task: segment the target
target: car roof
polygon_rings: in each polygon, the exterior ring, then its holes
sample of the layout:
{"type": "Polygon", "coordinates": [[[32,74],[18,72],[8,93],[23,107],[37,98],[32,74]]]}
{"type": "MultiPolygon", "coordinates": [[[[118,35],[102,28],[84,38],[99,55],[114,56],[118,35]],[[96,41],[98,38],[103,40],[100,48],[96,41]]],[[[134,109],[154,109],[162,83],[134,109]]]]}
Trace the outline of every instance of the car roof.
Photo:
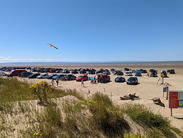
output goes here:
{"type": "Polygon", "coordinates": [[[128,79],[134,79],[132,78],[137,79],[137,77],[136,77],[131,77],[128,79]]]}

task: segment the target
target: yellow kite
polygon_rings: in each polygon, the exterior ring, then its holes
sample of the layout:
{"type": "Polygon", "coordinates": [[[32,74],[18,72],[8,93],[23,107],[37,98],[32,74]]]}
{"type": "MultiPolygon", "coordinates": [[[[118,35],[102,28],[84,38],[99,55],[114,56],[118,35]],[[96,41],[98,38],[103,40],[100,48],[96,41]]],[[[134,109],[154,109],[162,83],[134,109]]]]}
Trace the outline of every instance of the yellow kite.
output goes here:
{"type": "Polygon", "coordinates": [[[49,47],[54,47],[55,49],[59,49],[57,47],[49,43],[47,44],[51,46],[49,47]]]}

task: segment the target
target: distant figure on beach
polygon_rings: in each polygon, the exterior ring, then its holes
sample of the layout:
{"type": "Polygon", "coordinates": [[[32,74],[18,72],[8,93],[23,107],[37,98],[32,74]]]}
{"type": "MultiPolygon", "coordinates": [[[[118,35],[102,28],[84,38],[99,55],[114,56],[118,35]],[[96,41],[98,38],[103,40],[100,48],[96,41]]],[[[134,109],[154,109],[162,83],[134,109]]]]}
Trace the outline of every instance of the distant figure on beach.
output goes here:
{"type": "Polygon", "coordinates": [[[85,87],[84,86],[84,82],[82,78],[81,82],[81,86],[85,87]]]}
{"type": "Polygon", "coordinates": [[[160,84],[164,84],[164,73],[161,73],[162,83],[160,84]]]}
{"type": "Polygon", "coordinates": [[[96,82],[96,78],[94,77],[93,82],[95,85],[96,82]]]}
{"type": "Polygon", "coordinates": [[[58,76],[56,80],[57,85],[58,87],[59,82],[59,78],[58,76]]]}
{"type": "Polygon", "coordinates": [[[149,77],[149,73],[147,73],[148,78],[149,77]]]}
{"type": "Polygon", "coordinates": [[[157,85],[158,83],[161,79],[160,77],[157,82],[157,85]]]}
{"type": "Polygon", "coordinates": [[[51,86],[54,86],[54,79],[52,79],[51,84],[51,86]]]}

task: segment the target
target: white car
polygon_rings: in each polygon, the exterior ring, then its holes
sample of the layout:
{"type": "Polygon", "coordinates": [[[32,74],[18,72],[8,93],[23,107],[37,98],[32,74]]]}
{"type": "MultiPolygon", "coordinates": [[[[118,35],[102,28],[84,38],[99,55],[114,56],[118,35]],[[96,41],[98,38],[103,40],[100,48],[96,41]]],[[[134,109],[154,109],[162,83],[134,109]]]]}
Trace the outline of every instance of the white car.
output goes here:
{"type": "Polygon", "coordinates": [[[126,71],[125,76],[132,76],[132,72],[127,72],[126,71]]]}
{"type": "Polygon", "coordinates": [[[45,79],[49,77],[49,75],[47,74],[42,74],[36,77],[39,79],[45,79]]]}
{"type": "Polygon", "coordinates": [[[2,71],[0,71],[0,76],[6,76],[6,74],[2,71]]]}

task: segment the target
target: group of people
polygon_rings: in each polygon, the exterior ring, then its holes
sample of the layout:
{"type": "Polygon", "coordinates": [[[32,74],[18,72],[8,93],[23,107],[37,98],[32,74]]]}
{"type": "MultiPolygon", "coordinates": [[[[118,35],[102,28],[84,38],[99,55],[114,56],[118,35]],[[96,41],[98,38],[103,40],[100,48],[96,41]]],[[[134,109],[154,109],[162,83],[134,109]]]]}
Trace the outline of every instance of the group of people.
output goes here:
{"type": "MultiPolygon", "coordinates": [[[[91,83],[94,84],[96,84],[96,80],[97,82],[96,77],[94,77],[92,81],[91,79],[91,83]]],[[[81,86],[84,87],[84,80],[82,78],[81,82],[81,86]]]]}
{"type": "MultiPolygon", "coordinates": [[[[97,82],[96,77],[94,77],[92,81],[91,79],[91,83],[93,84],[96,84],[96,80],[97,82]]],[[[58,76],[56,80],[57,88],[59,83],[60,78],[58,76]]],[[[81,82],[81,86],[84,87],[84,80],[82,78],[81,82]]],[[[54,86],[54,79],[52,79],[51,84],[51,86],[54,86]]]]}
{"type": "Polygon", "coordinates": [[[96,84],[96,80],[97,82],[96,77],[94,77],[92,81],[91,79],[91,83],[94,84],[96,84]]]}
{"type": "MultiPolygon", "coordinates": [[[[57,77],[56,82],[58,88],[59,81],[59,77],[57,77]]],[[[54,86],[54,79],[52,79],[51,84],[51,86],[54,86]]]]}

